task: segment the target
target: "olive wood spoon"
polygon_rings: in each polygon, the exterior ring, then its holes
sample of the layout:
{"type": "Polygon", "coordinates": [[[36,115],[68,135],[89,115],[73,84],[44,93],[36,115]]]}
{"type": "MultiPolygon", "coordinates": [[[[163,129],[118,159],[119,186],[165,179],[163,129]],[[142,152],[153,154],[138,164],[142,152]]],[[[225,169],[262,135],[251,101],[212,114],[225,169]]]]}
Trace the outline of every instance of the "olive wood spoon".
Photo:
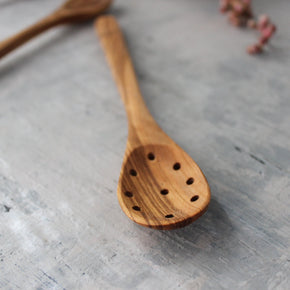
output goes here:
{"type": "Polygon", "coordinates": [[[28,41],[34,37],[47,30],[57,25],[83,21],[88,20],[94,17],[102,12],[108,8],[113,0],[69,0],[51,14],[33,25],[13,36],[1,42],[0,43],[0,58],[4,57],[7,54],[28,41]]]}
{"type": "Polygon", "coordinates": [[[118,185],[117,193],[119,202],[122,209],[129,218],[140,225],[156,229],[168,230],[182,227],[194,221],[206,211],[210,200],[210,189],[206,179],[199,167],[188,154],[183,151],[178,145],[163,132],[152,117],[143,100],[139,90],[133,66],[118,24],[113,16],[102,16],[97,19],[95,26],[120,93],[127,111],[129,132],[126,150],[118,185]]]}

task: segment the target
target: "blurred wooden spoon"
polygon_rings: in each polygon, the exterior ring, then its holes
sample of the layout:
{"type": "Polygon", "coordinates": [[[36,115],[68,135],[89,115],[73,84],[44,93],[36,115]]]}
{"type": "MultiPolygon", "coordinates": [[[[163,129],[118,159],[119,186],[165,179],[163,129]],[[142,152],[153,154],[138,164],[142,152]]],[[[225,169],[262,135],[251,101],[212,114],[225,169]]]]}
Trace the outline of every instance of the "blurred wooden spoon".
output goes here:
{"type": "Polygon", "coordinates": [[[35,24],[27,28],[13,36],[1,42],[0,43],[0,58],[4,57],[7,54],[41,33],[57,25],[78,22],[84,21],[94,17],[101,13],[109,7],[113,0],[69,0],[51,14],[39,21],[35,24]]]}

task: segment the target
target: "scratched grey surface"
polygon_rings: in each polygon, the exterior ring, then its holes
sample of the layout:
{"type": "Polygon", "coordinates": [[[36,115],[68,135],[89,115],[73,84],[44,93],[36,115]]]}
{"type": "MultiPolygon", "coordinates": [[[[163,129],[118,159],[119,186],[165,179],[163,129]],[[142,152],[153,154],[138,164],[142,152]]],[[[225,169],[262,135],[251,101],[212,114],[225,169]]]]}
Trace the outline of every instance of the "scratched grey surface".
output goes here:
{"type": "MultiPolygon", "coordinates": [[[[148,229],[134,224],[121,211],[116,198],[116,187],[127,135],[125,112],[91,24],[53,30],[0,61],[0,288],[7,289],[243,289],[290,289],[290,261],[289,199],[290,185],[290,49],[289,20],[290,2],[286,0],[270,1],[254,0],[257,13],[267,12],[274,18],[279,28],[269,52],[260,57],[249,57],[244,51],[246,46],[255,40],[254,33],[229,27],[224,16],[219,14],[217,0],[152,1],[118,0],[112,11],[118,18],[124,29],[148,107],[163,129],[194,158],[206,174],[212,190],[212,200],[207,213],[192,225],[180,230],[165,232],[148,229]]],[[[0,38],[4,38],[44,15],[61,2],[55,0],[29,1],[0,0],[0,38]]]]}

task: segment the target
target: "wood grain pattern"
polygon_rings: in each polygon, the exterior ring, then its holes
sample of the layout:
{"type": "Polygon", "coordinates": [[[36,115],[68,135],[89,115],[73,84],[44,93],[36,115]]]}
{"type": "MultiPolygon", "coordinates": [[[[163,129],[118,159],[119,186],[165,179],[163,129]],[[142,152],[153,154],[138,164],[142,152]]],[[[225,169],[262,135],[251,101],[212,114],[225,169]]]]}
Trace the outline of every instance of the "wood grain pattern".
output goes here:
{"type": "Polygon", "coordinates": [[[60,24],[64,24],[74,22],[84,21],[94,17],[108,8],[113,0],[69,0],[53,13],[27,28],[13,36],[1,42],[0,43],[0,58],[1,58],[28,41],[34,37],[51,28],[55,26],[60,24]]]}
{"type": "Polygon", "coordinates": [[[173,229],[182,227],[194,221],[206,211],[210,200],[210,190],[205,177],[196,163],[160,129],[145,105],[138,86],[133,66],[120,29],[113,16],[101,16],[96,22],[96,28],[127,112],[129,128],[129,133],[125,155],[117,190],[119,202],[122,209],[129,218],[141,225],[157,229],[173,229]]]}

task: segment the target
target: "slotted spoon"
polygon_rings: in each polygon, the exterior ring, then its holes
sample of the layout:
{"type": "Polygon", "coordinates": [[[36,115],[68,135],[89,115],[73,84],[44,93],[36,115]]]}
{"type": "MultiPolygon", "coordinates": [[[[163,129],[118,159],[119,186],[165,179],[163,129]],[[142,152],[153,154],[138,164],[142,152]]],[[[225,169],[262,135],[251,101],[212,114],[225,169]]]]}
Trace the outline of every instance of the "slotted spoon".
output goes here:
{"type": "Polygon", "coordinates": [[[109,64],[112,71],[127,112],[129,132],[126,150],[118,185],[117,193],[119,202],[122,209],[129,218],[140,225],[156,229],[173,229],[182,227],[194,221],[206,211],[210,200],[210,189],[206,179],[199,167],[188,154],[183,151],[180,147],[161,130],[151,115],[144,102],[139,89],[131,60],[118,24],[113,16],[100,16],[95,25],[109,64]]]}

